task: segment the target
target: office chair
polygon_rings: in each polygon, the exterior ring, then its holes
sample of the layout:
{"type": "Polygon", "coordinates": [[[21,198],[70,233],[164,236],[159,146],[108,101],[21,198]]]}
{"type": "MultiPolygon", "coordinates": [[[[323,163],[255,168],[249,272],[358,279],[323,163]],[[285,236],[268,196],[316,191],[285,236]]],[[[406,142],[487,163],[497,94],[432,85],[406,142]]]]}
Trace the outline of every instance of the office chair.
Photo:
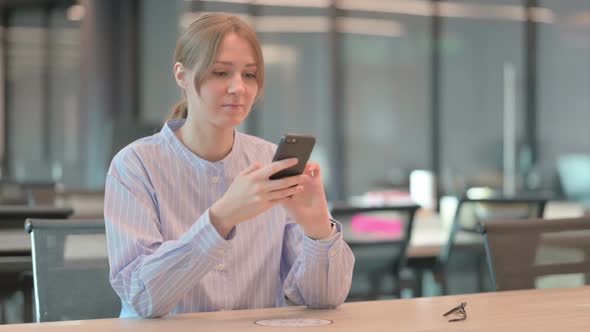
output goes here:
{"type": "Polygon", "coordinates": [[[502,220],[490,221],[482,225],[485,241],[485,245],[491,277],[496,290],[513,290],[539,288],[543,283],[552,287],[576,286],[590,284],[590,218],[578,218],[535,220],[502,220]],[[563,277],[550,279],[546,277],[559,275],[563,277]]]}
{"type": "Polygon", "coordinates": [[[381,295],[392,295],[396,297],[401,297],[401,290],[404,286],[404,280],[399,276],[405,263],[405,259],[412,232],[415,213],[421,207],[415,203],[398,205],[362,207],[339,205],[334,205],[331,210],[332,216],[342,224],[347,237],[346,241],[355,255],[355,264],[353,272],[353,283],[347,300],[371,300],[376,299],[381,295]],[[399,233],[377,240],[374,235],[361,233],[353,231],[351,226],[353,217],[361,215],[372,216],[388,219],[394,217],[399,224],[399,233]],[[393,289],[383,287],[387,277],[391,278],[393,289]],[[362,289],[365,284],[368,284],[368,289],[362,289]],[[351,236],[356,233],[356,237],[351,236]]]}
{"type": "MultiPolygon", "coordinates": [[[[0,278],[4,279],[0,284],[0,299],[2,299],[12,296],[16,292],[22,292],[24,296],[23,307],[24,305],[22,321],[29,322],[33,320],[31,315],[32,311],[32,280],[31,271],[32,269],[30,249],[25,246],[13,244],[17,247],[5,247],[0,254],[0,278]]],[[[23,232],[23,225],[28,218],[59,219],[67,218],[73,213],[73,209],[66,207],[38,206],[16,205],[0,205],[0,231],[14,231],[23,232]]],[[[0,312],[4,310],[4,303],[0,300],[0,312]]]]}
{"type": "Polygon", "coordinates": [[[447,272],[457,246],[456,240],[459,235],[466,235],[470,238],[467,244],[461,244],[462,249],[468,252],[476,258],[477,285],[478,291],[483,291],[485,287],[485,280],[488,275],[485,260],[485,251],[482,237],[478,228],[479,224],[494,219],[503,218],[522,219],[542,217],[549,198],[538,197],[524,198],[484,198],[478,199],[463,197],[458,202],[447,240],[437,257],[411,257],[407,259],[406,265],[414,274],[414,297],[422,297],[422,288],[425,272],[430,271],[433,275],[435,281],[440,287],[442,295],[449,294],[447,279],[447,272]]]}
{"type": "Polygon", "coordinates": [[[26,224],[26,229],[31,235],[35,306],[35,318],[37,322],[106,318],[118,317],[121,308],[120,300],[111,287],[109,281],[109,270],[106,243],[104,220],[69,220],[27,219],[26,224]]]}

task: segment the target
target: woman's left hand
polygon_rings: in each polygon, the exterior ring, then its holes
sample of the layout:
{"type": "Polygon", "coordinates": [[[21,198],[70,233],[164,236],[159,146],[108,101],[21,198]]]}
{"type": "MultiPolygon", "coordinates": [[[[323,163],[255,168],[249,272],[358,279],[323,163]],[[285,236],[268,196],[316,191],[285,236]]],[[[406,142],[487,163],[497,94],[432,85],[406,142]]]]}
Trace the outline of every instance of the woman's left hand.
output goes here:
{"type": "Polygon", "coordinates": [[[327,237],[331,232],[331,226],[329,213],[324,189],[321,177],[320,167],[318,163],[312,162],[308,162],[303,175],[303,180],[301,184],[303,187],[303,191],[296,194],[286,200],[282,204],[288,213],[303,229],[306,236],[315,239],[319,239],[327,237]]]}

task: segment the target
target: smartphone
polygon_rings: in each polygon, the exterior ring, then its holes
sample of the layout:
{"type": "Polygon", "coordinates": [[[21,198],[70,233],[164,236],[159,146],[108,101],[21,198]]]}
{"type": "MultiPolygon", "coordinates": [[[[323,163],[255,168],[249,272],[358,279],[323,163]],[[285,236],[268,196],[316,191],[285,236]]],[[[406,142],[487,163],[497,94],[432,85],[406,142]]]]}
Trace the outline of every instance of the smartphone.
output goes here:
{"type": "Polygon", "coordinates": [[[298,158],[298,164],[278,172],[270,176],[270,179],[278,179],[290,176],[302,174],[305,169],[308,160],[315,144],[315,137],[310,135],[294,134],[285,134],[281,139],[278,145],[278,147],[273,158],[273,162],[276,161],[291,158],[298,158]]]}

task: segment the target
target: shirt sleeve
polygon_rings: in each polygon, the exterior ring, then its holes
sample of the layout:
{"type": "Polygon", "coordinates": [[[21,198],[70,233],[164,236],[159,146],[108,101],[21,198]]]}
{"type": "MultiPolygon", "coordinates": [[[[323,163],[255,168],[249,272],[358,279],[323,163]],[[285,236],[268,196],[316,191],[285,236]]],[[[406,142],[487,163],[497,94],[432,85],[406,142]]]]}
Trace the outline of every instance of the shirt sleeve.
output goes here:
{"type": "Polygon", "coordinates": [[[281,276],[286,275],[283,288],[286,295],[293,302],[315,308],[333,308],[343,303],[347,296],[350,289],[353,268],[355,259],[351,250],[342,238],[342,226],[339,222],[332,220],[335,224],[336,233],[324,240],[318,241],[305,236],[300,226],[292,221],[286,224],[283,246],[283,253],[281,267],[281,276]]]}
{"type": "Polygon", "coordinates": [[[128,153],[114,159],[106,179],[104,216],[105,217],[111,285],[125,306],[132,309],[140,317],[158,317],[168,314],[182,298],[222,257],[220,250],[230,246],[230,242],[221,237],[209,220],[209,210],[205,211],[185,234],[177,240],[164,242],[160,230],[160,222],[156,195],[150,183],[148,174],[136,154],[128,153]]]}

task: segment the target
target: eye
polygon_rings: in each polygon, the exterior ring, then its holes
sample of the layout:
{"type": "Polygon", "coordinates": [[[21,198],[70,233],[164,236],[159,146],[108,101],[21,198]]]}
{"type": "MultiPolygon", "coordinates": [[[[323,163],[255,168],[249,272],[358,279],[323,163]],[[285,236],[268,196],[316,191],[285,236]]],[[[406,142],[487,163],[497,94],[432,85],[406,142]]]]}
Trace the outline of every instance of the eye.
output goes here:
{"type": "Polygon", "coordinates": [[[254,79],[258,76],[254,73],[247,73],[245,74],[246,78],[254,79]]]}
{"type": "Polygon", "coordinates": [[[213,71],[213,75],[217,77],[224,77],[228,75],[228,73],[223,71],[213,71]]]}

